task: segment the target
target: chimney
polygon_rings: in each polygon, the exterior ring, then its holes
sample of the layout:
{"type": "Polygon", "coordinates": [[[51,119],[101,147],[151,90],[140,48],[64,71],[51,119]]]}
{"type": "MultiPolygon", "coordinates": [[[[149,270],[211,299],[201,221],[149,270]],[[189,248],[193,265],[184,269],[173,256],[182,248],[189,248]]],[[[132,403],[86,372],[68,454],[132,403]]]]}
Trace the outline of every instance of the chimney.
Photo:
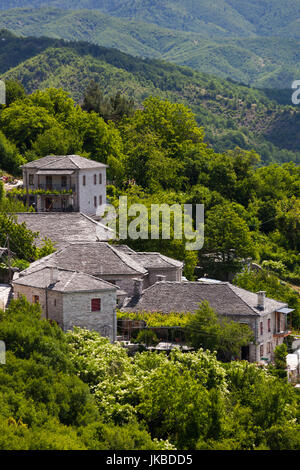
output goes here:
{"type": "Polygon", "coordinates": [[[51,267],[50,270],[50,285],[53,285],[57,283],[58,279],[58,268],[56,267],[51,267]]]}
{"type": "Polygon", "coordinates": [[[166,278],[166,276],[164,275],[157,275],[156,278],[156,282],[165,282],[166,278]]]}
{"type": "Polygon", "coordinates": [[[265,296],[266,292],[264,291],[260,291],[258,292],[257,293],[257,308],[261,310],[264,310],[265,306],[265,296]]]}
{"type": "Polygon", "coordinates": [[[143,279],[136,278],[135,280],[134,278],[134,288],[133,293],[134,297],[140,298],[142,294],[143,290],[143,279]]]}

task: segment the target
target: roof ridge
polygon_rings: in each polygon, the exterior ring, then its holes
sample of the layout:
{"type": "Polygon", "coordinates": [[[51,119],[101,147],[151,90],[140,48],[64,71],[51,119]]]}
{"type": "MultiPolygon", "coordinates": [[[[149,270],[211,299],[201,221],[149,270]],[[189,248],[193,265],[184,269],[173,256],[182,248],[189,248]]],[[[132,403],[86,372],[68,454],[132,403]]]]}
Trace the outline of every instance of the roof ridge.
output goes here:
{"type": "MultiPolygon", "coordinates": [[[[74,155],[67,155],[67,156],[78,169],[80,169],[80,166],[74,161],[72,157],[76,156],[74,155]]],[[[84,157],[82,157],[78,155],[77,155],[78,157],[82,158],[84,157]]]]}
{"type": "Polygon", "coordinates": [[[111,282],[105,280],[101,278],[99,278],[91,274],[80,271],[75,271],[79,274],[89,277],[93,279],[105,283],[103,284],[107,284],[112,287],[113,287],[118,290],[120,290],[120,287],[111,283],[111,282]]]}
{"type": "Polygon", "coordinates": [[[70,283],[74,277],[77,273],[78,272],[74,271],[67,282],[65,284],[62,290],[65,291],[66,288],[70,283]]]}
{"type": "MultiPolygon", "coordinates": [[[[59,161],[64,158],[66,157],[64,156],[49,155],[42,158],[50,157],[52,158],[52,157],[56,158],[56,162],[57,160],[59,161]]],[[[48,160],[47,163],[40,165],[40,168],[42,168],[50,164],[50,163],[48,160]]],[[[38,161],[37,159],[36,161],[38,161]]]]}
{"type": "MultiPolygon", "coordinates": [[[[107,242],[105,242],[112,250],[121,260],[121,261],[125,263],[126,262],[126,258],[130,259],[130,255],[127,256],[125,253],[120,251],[113,247],[113,245],[112,245],[107,242]],[[123,258],[125,255],[125,261],[123,258]]],[[[137,266],[141,268],[140,274],[141,273],[145,274],[146,272],[146,271],[143,267],[138,265],[140,264],[134,261],[133,260],[133,264],[137,264],[137,266]]],[[[136,268],[135,267],[130,265],[127,263],[131,269],[133,269],[138,272],[136,268]]],[[[132,262],[132,260],[129,261],[132,262]]]]}
{"type": "Polygon", "coordinates": [[[236,292],[235,291],[232,287],[234,288],[238,287],[237,288],[245,291],[249,293],[249,292],[255,295],[256,294],[252,292],[234,285],[228,282],[227,283],[228,286],[235,296],[236,296],[246,305],[257,315],[260,315],[260,313],[253,307],[244,299],[236,292]]]}

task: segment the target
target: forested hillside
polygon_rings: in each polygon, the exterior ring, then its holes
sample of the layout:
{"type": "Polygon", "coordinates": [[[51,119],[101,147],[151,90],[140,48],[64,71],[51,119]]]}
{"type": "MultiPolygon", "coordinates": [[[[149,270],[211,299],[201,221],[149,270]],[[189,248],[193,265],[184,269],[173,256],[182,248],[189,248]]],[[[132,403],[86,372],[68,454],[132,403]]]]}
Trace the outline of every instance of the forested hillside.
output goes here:
{"type": "MultiPolygon", "coordinates": [[[[6,28],[25,36],[31,35],[38,36],[43,35],[71,40],[83,40],[107,47],[114,47],[130,54],[171,61],[181,65],[186,65],[202,72],[212,73],[224,78],[228,77],[261,88],[290,88],[292,81],[298,78],[300,71],[299,40],[299,9],[296,2],[289,2],[284,8],[277,2],[263,2],[251,1],[240,3],[220,0],[212,4],[206,0],[182,3],[175,1],[143,2],[123,1],[112,2],[68,2],[62,6],[56,1],[45,3],[42,8],[37,8],[41,2],[29,2],[26,9],[14,9],[2,11],[0,19],[0,28],[6,28]]],[[[20,6],[26,6],[26,2],[4,2],[1,7],[20,6]]]]}
{"type": "Polygon", "coordinates": [[[118,91],[134,99],[136,106],[140,106],[143,100],[150,95],[167,98],[174,102],[181,102],[188,105],[194,111],[199,125],[205,126],[206,140],[218,151],[233,149],[237,144],[240,148],[257,150],[262,158],[262,163],[292,161],[299,161],[300,139],[300,111],[297,107],[277,105],[275,101],[268,98],[266,93],[233,83],[231,80],[222,80],[206,74],[196,72],[186,67],[181,67],[155,60],[137,58],[113,49],[109,49],[82,42],[67,42],[59,39],[43,38],[19,38],[3,30],[0,34],[1,44],[6,46],[0,49],[0,71],[2,78],[18,80],[23,84],[28,92],[49,87],[64,87],[78,102],[82,99],[84,91],[92,79],[99,84],[104,93],[113,93],[118,91]]]}
{"type": "Polygon", "coordinates": [[[201,32],[204,25],[212,27],[214,33],[217,25],[221,34],[226,34],[248,37],[252,34],[268,35],[287,35],[291,37],[299,36],[296,25],[300,15],[300,7],[298,2],[294,0],[288,0],[283,3],[279,0],[219,0],[212,2],[208,0],[190,0],[183,2],[179,0],[147,0],[142,2],[138,0],[66,0],[63,4],[58,0],[2,0],[0,9],[6,9],[20,7],[56,6],[65,9],[86,9],[99,10],[117,17],[132,18],[156,24],[160,26],[181,30],[201,32]]]}
{"type": "Polygon", "coordinates": [[[8,348],[6,365],[0,367],[0,449],[11,450],[154,450],[162,452],[175,449],[246,450],[266,450],[299,449],[299,425],[296,418],[299,413],[299,399],[292,386],[268,371],[246,362],[224,364],[216,360],[215,354],[201,350],[195,353],[172,352],[170,356],[148,352],[136,354],[133,358],[128,356],[125,349],[92,332],[80,329],[64,334],[58,326],[42,319],[39,306],[27,304],[24,300],[13,301],[7,312],[0,311],[0,334],[8,348]]]}

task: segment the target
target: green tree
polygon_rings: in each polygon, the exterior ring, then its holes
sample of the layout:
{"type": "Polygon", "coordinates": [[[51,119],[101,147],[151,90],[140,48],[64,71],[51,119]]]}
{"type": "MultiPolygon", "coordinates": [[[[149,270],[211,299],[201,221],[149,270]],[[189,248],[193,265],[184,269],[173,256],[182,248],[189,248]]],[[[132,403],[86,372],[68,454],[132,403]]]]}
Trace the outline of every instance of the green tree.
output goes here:
{"type": "Polygon", "coordinates": [[[212,309],[207,301],[203,301],[199,308],[189,320],[186,326],[187,337],[191,345],[197,349],[202,348],[217,352],[220,358],[231,361],[232,357],[240,358],[241,347],[249,344],[253,338],[253,331],[246,325],[235,322],[222,317],[218,317],[215,311],[212,309]]]}
{"type": "Polygon", "coordinates": [[[218,275],[224,275],[228,281],[229,273],[234,273],[238,271],[244,263],[244,258],[253,257],[255,254],[251,233],[245,220],[238,214],[236,208],[232,205],[226,204],[216,206],[209,211],[206,218],[205,231],[205,241],[203,250],[203,254],[209,254],[208,262],[202,255],[201,251],[200,256],[201,262],[209,264],[205,268],[212,271],[217,271],[218,275]],[[211,259],[213,264],[209,265],[211,259]]]}
{"type": "Polygon", "coordinates": [[[7,139],[4,134],[0,130],[0,153],[1,169],[2,169],[14,175],[17,175],[21,173],[20,166],[26,163],[26,161],[20,154],[15,144],[14,144],[7,139]]]}

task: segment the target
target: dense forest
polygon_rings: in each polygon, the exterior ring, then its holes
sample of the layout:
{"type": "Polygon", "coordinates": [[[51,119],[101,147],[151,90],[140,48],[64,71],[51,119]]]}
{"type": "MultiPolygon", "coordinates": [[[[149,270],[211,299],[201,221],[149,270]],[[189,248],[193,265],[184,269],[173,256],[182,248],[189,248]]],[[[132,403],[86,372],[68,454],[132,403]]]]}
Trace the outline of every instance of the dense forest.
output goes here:
{"type": "Polygon", "coordinates": [[[18,2],[2,1],[2,9],[14,6],[27,6],[27,8],[2,10],[0,20],[0,28],[6,28],[23,36],[46,36],[71,40],[81,40],[107,47],[114,47],[135,56],[156,58],[192,67],[196,70],[235,80],[261,88],[290,89],[292,82],[299,78],[300,68],[299,43],[299,7],[295,1],[285,2],[284,7],[277,1],[260,2],[254,1],[238,2],[219,0],[212,4],[208,0],[181,2],[171,0],[155,2],[122,1],[106,2],[84,1],[62,3],[57,1],[45,2],[18,2]]]}
{"type": "Polygon", "coordinates": [[[0,335],[7,345],[6,367],[0,366],[0,449],[27,450],[106,450],[170,450],[174,449],[247,450],[299,450],[299,397],[294,388],[278,375],[280,362],[270,371],[245,362],[222,363],[218,361],[214,353],[200,349],[196,352],[186,353],[175,351],[168,356],[164,353],[142,352],[130,357],[120,345],[113,345],[106,339],[93,332],[77,328],[72,332],[65,333],[55,324],[42,319],[38,305],[31,305],[22,299],[12,302],[8,310],[0,313],[0,335]]]}
{"type": "Polygon", "coordinates": [[[41,38],[19,38],[6,31],[1,31],[0,36],[1,43],[6,45],[0,51],[0,77],[7,80],[12,79],[22,83],[27,92],[53,87],[57,88],[62,87],[79,103],[82,99],[85,91],[91,80],[96,81],[106,96],[119,91],[135,101],[136,106],[141,106],[146,97],[154,96],[185,104],[195,113],[198,125],[205,127],[205,141],[219,153],[237,147],[247,150],[254,149],[261,155],[261,163],[300,161],[300,134],[299,130],[300,112],[297,106],[283,105],[277,104],[278,95],[273,91],[264,92],[240,85],[230,80],[223,80],[210,75],[196,72],[186,67],[181,67],[156,60],[140,59],[113,49],[109,49],[82,42],[67,42],[59,39],[41,38]]]}

